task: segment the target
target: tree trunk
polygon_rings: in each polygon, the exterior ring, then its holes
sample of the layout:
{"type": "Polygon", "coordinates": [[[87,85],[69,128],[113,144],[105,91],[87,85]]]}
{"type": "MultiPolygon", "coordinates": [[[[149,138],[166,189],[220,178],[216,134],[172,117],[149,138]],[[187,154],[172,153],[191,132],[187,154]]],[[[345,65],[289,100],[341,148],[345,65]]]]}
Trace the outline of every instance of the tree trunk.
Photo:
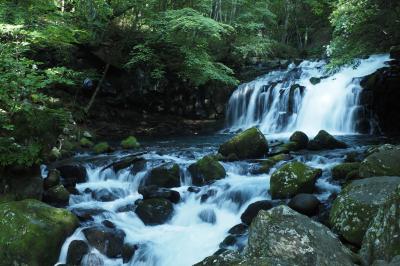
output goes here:
{"type": "Polygon", "coordinates": [[[85,113],[88,114],[100,89],[102,84],[104,81],[110,66],[110,63],[107,64],[101,79],[98,84],[95,91],[92,96],[89,103],[85,109],[85,113]]]}

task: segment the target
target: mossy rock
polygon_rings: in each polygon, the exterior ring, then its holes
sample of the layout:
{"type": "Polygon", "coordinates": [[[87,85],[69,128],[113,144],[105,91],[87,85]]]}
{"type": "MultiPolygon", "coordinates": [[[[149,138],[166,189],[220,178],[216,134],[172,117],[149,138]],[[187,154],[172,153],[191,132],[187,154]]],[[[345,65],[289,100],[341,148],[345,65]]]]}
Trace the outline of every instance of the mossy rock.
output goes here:
{"type": "Polygon", "coordinates": [[[268,154],[268,143],[265,137],[257,128],[253,127],[235,136],[220,146],[219,153],[226,157],[231,156],[231,154],[236,155],[238,159],[252,159],[261,158],[268,154]]]}
{"type": "Polygon", "coordinates": [[[292,162],[284,165],[273,173],[270,180],[270,192],[273,199],[280,198],[289,198],[294,196],[300,193],[312,193],[314,190],[315,183],[318,177],[320,177],[323,170],[310,167],[300,162],[292,162]]]}
{"type": "Polygon", "coordinates": [[[98,154],[110,152],[111,149],[108,143],[106,142],[101,142],[97,144],[93,147],[93,151],[98,154]]]}
{"type": "Polygon", "coordinates": [[[226,172],[223,166],[216,160],[211,156],[206,156],[201,159],[195,163],[189,166],[188,169],[192,177],[192,181],[194,185],[199,186],[203,185],[211,181],[212,181],[224,178],[226,176],[226,172]]]}
{"type": "Polygon", "coordinates": [[[300,131],[295,131],[291,136],[289,140],[297,144],[297,148],[299,149],[303,149],[307,148],[309,142],[309,138],[308,137],[305,133],[300,131]]]}
{"type": "Polygon", "coordinates": [[[343,180],[348,179],[348,175],[354,171],[356,171],[358,172],[360,165],[360,163],[356,162],[354,163],[342,163],[332,168],[332,178],[336,180],[343,180]]]}
{"type": "Polygon", "coordinates": [[[400,185],[400,177],[372,177],[353,181],[345,187],[335,200],[333,203],[329,219],[331,225],[334,231],[343,236],[348,241],[356,245],[360,246],[364,236],[371,222],[374,218],[379,208],[381,208],[388,198],[395,190],[398,185],[400,185]]]}
{"type": "Polygon", "coordinates": [[[71,235],[78,226],[78,218],[67,210],[55,208],[36,200],[22,200],[24,201],[11,202],[0,204],[0,265],[16,265],[47,266],[54,265],[58,259],[62,245],[68,236],[71,235]]]}
{"type": "Polygon", "coordinates": [[[70,196],[70,194],[66,188],[62,185],[61,184],[56,186],[52,187],[45,192],[43,198],[44,202],[51,204],[51,205],[64,206],[68,204],[70,196]]]}
{"type": "Polygon", "coordinates": [[[378,211],[375,217],[369,227],[363,239],[362,246],[360,253],[364,261],[365,265],[370,265],[377,260],[384,260],[389,262],[396,256],[400,255],[400,186],[398,186],[396,190],[383,205],[378,211]]]}
{"type": "Polygon", "coordinates": [[[280,154],[273,156],[268,158],[268,159],[262,161],[256,169],[251,172],[254,174],[268,174],[271,169],[278,163],[283,161],[287,161],[292,159],[292,157],[290,155],[286,154],[280,154]]]}
{"type": "Polygon", "coordinates": [[[314,139],[310,141],[308,145],[308,149],[313,150],[334,149],[341,149],[349,147],[345,143],[338,140],[331,135],[326,131],[325,130],[321,130],[314,139]]]}
{"type": "Polygon", "coordinates": [[[171,218],[173,211],[173,207],[172,203],[168,200],[159,198],[160,199],[149,199],[141,201],[136,208],[135,212],[145,225],[158,225],[162,224],[166,222],[171,218]]]}
{"type": "Polygon", "coordinates": [[[290,142],[284,143],[273,148],[270,153],[271,155],[288,154],[293,151],[297,151],[301,149],[301,147],[298,143],[293,141],[288,141],[290,142]]]}
{"type": "Polygon", "coordinates": [[[400,176],[400,146],[397,146],[391,149],[381,149],[380,151],[373,153],[366,158],[361,164],[359,169],[359,173],[361,177],[365,178],[375,176],[400,176]]]}
{"type": "Polygon", "coordinates": [[[121,141],[121,147],[125,149],[136,149],[140,147],[140,145],[136,138],[133,136],[131,136],[125,139],[126,140],[121,141]]]}
{"type": "Polygon", "coordinates": [[[311,77],[310,79],[310,83],[313,85],[319,84],[321,82],[321,78],[315,77],[311,77]]]}
{"type": "Polygon", "coordinates": [[[147,176],[145,180],[145,185],[154,185],[160,187],[171,188],[180,186],[180,169],[179,165],[167,163],[167,164],[162,165],[151,170],[147,176]]]}
{"type": "Polygon", "coordinates": [[[85,137],[81,138],[79,142],[80,146],[85,148],[89,148],[93,147],[94,143],[92,141],[85,137]]]}

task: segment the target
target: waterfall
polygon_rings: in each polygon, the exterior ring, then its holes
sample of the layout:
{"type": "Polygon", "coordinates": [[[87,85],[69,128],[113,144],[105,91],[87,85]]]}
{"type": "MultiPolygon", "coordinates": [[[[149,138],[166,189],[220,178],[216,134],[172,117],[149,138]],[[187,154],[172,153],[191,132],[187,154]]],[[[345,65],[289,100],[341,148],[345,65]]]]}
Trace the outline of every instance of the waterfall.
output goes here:
{"type": "Polygon", "coordinates": [[[344,67],[332,75],[327,75],[326,61],[304,61],[298,66],[292,64],[285,70],[271,72],[251,82],[239,86],[230,98],[227,113],[227,126],[231,132],[255,126],[259,127],[264,134],[287,133],[300,130],[310,135],[315,135],[319,130],[324,129],[335,134],[357,134],[356,125],[359,96],[362,89],[360,85],[360,77],[368,75],[385,66],[385,62],[389,60],[389,55],[373,55],[367,59],[359,60],[356,66],[350,66],[344,67]]]}

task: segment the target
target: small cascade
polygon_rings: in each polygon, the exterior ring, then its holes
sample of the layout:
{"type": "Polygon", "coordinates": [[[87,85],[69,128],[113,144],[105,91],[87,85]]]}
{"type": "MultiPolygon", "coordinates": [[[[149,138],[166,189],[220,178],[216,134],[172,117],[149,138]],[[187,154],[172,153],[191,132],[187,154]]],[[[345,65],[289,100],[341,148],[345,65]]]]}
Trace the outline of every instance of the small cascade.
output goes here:
{"type": "Polygon", "coordinates": [[[326,61],[304,61],[298,66],[292,64],[285,70],[271,72],[251,82],[239,86],[230,99],[227,112],[227,126],[231,132],[256,126],[264,133],[269,134],[292,132],[299,129],[310,135],[315,135],[319,130],[324,129],[335,134],[350,134],[357,133],[357,121],[359,113],[359,96],[361,89],[359,78],[368,75],[385,66],[385,62],[389,60],[389,55],[375,55],[366,59],[360,60],[356,67],[345,67],[331,75],[327,75],[326,61]]]}

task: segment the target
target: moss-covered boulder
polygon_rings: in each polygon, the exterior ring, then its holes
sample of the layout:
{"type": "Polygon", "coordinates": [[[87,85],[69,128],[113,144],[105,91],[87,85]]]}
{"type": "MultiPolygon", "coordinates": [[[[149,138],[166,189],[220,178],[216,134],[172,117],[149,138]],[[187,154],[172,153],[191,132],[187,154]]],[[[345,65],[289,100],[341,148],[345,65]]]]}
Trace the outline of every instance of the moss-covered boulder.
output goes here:
{"type": "Polygon", "coordinates": [[[354,163],[342,163],[332,168],[332,178],[336,180],[346,180],[350,178],[349,174],[353,172],[353,171],[357,171],[358,172],[360,165],[360,163],[356,162],[354,163]]]}
{"type": "Polygon", "coordinates": [[[292,159],[292,156],[287,154],[282,153],[268,158],[269,159],[262,160],[259,164],[255,166],[255,168],[251,170],[251,173],[254,174],[268,174],[273,167],[280,162],[284,161],[288,161],[292,159]]]}
{"type": "Polygon", "coordinates": [[[325,130],[321,130],[314,139],[310,141],[308,145],[308,149],[313,150],[334,149],[341,149],[349,147],[343,142],[338,140],[331,135],[326,131],[325,130]]]}
{"type": "Polygon", "coordinates": [[[148,174],[145,179],[145,184],[146,186],[150,185],[154,185],[160,187],[171,188],[180,186],[180,169],[179,165],[175,164],[171,164],[167,163],[167,164],[162,165],[151,170],[148,174]]]}
{"type": "Polygon", "coordinates": [[[51,169],[48,173],[46,178],[43,181],[43,185],[45,190],[46,190],[52,187],[59,185],[61,180],[60,177],[61,177],[61,173],[56,169],[51,169]]]}
{"type": "Polygon", "coordinates": [[[217,161],[214,157],[210,156],[206,156],[204,157],[188,167],[188,169],[192,177],[192,183],[197,186],[200,186],[212,181],[224,178],[226,176],[226,172],[222,164],[217,161]]]}
{"type": "Polygon", "coordinates": [[[396,256],[400,255],[400,185],[396,190],[383,205],[378,211],[375,217],[369,227],[362,242],[362,247],[360,253],[364,261],[365,265],[370,265],[377,260],[383,260],[389,262],[396,256]]]}
{"type": "Polygon", "coordinates": [[[334,231],[343,236],[348,241],[356,245],[360,245],[367,230],[371,222],[374,218],[378,209],[382,207],[392,193],[393,194],[397,186],[400,185],[400,177],[372,177],[353,181],[345,187],[335,200],[330,211],[329,221],[334,231]]]}
{"type": "Polygon", "coordinates": [[[257,128],[253,127],[237,135],[220,146],[219,153],[226,157],[231,156],[231,154],[236,155],[238,159],[253,159],[260,158],[268,154],[268,143],[265,137],[257,128]]]}
{"type": "Polygon", "coordinates": [[[101,142],[97,144],[93,147],[93,151],[98,154],[107,153],[111,151],[111,148],[107,142],[101,142]]]}
{"type": "Polygon", "coordinates": [[[23,201],[4,203],[0,205],[0,265],[20,265],[41,266],[54,265],[57,261],[62,245],[67,237],[74,232],[78,225],[78,220],[75,215],[68,211],[63,209],[54,208],[44,203],[34,200],[23,200],[23,201]]]}
{"type": "Polygon", "coordinates": [[[361,177],[365,178],[375,176],[400,176],[400,146],[397,146],[392,149],[384,149],[377,152],[373,153],[366,158],[361,164],[359,169],[359,173],[361,177]]]}
{"type": "Polygon", "coordinates": [[[276,265],[285,266],[308,266],[312,265],[325,266],[354,266],[353,262],[354,256],[336,237],[328,228],[316,222],[305,216],[298,213],[286,206],[279,206],[267,211],[261,210],[252,223],[250,229],[247,247],[242,254],[232,251],[223,251],[207,258],[195,266],[229,266],[233,265],[238,266],[257,266],[255,265],[270,266],[276,265]]]}
{"type": "Polygon", "coordinates": [[[121,147],[125,149],[136,149],[140,147],[140,145],[136,138],[133,136],[131,136],[121,141],[121,147]]]}
{"type": "Polygon", "coordinates": [[[81,147],[86,148],[90,148],[94,146],[94,143],[89,139],[85,137],[84,137],[80,139],[79,144],[81,147]]]}
{"type": "Polygon", "coordinates": [[[318,177],[320,177],[323,170],[310,167],[300,162],[292,162],[284,165],[273,173],[270,180],[270,191],[272,198],[287,198],[292,197],[300,193],[312,193],[314,189],[315,183],[318,177]]]}
{"type": "Polygon", "coordinates": [[[142,220],[145,225],[158,225],[162,224],[166,222],[171,218],[173,211],[173,207],[172,203],[168,200],[159,198],[160,199],[151,199],[140,201],[135,211],[138,217],[142,220]]]}
{"type": "Polygon", "coordinates": [[[43,201],[52,205],[59,206],[66,206],[69,202],[70,194],[66,188],[61,184],[58,185],[50,188],[44,193],[43,201]]]}
{"type": "Polygon", "coordinates": [[[309,138],[308,137],[305,133],[300,131],[295,131],[291,136],[289,140],[297,144],[298,149],[303,149],[307,148],[309,142],[309,138]]]}
{"type": "Polygon", "coordinates": [[[289,141],[289,142],[278,145],[272,148],[270,152],[270,155],[289,154],[290,152],[297,151],[301,149],[301,147],[297,142],[289,141]]]}

